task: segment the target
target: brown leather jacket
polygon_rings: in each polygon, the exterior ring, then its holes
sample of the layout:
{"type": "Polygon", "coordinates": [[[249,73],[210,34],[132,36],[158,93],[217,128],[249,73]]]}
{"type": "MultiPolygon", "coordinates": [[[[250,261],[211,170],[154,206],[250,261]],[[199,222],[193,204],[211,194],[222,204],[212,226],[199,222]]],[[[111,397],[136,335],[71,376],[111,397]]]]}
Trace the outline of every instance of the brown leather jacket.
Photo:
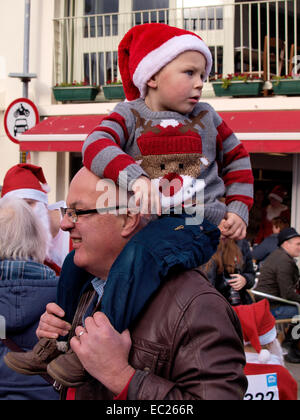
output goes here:
{"type": "MultiPolygon", "coordinates": [[[[130,384],[128,395],[128,400],[238,400],[242,399],[247,388],[247,380],[243,371],[245,360],[242,335],[240,325],[236,315],[226,300],[222,297],[199,271],[195,270],[182,273],[168,280],[159,290],[147,305],[137,321],[131,330],[132,346],[129,362],[137,370],[130,384]]],[[[112,399],[113,395],[98,382],[91,377],[84,386],[78,388],[76,395],[77,400],[89,399],[102,400],[112,399]]]]}

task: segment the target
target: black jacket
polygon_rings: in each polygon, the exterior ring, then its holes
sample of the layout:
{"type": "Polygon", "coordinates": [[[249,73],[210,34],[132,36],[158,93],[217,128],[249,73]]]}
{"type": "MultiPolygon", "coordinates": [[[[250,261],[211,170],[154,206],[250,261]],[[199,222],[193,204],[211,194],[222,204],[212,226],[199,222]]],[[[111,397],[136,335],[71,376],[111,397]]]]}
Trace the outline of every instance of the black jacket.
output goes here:
{"type": "MultiPolygon", "coordinates": [[[[252,301],[247,291],[253,287],[255,283],[255,272],[253,264],[252,255],[249,245],[246,239],[242,239],[244,240],[237,241],[237,245],[238,245],[242,253],[244,260],[242,268],[241,266],[240,274],[245,278],[247,283],[241,291],[239,291],[241,300],[241,304],[251,304],[252,301]]],[[[218,275],[217,270],[217,266],[214,262],[210,266],[209,270],[205,269],[205,271],[208,277],[210,282],[215,286],[215,288],[227,298],[228,298],[231,287],[225,283],[223,273],[218,275]]]]}

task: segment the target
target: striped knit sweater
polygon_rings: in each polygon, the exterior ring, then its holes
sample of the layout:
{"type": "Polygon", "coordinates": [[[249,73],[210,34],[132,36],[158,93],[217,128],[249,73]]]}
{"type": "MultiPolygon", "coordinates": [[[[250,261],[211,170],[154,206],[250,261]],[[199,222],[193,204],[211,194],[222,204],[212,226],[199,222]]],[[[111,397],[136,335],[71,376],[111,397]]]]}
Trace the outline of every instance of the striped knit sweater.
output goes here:
{"type": "MultiPolygon", "coordinates": [[[[232,212],[238,214],[248,225],[248,216],[253,200],[253,177],[249,155],[232,131],[208,103],[199,102],[190,115],[183,115],[172,111],[152,112],[141,98],[131,102],[123,102],[118,104],[112,113],[103,119],[100,125],[96,127],[86,140],[83,147],[83,161],[85,166],[99,177],[111,179],[122,187],[127,188],[138,178],[143,175],[159,180],[157,186],[161,189],[161,179],[171,180],[170,175],[176,174],[181,180],[183,186],[191,195],[197,191],[193,187],[195,180],[204,180],[205,184],[204,193],[204,214],[206,219],[217,225],[224,217],[226,212],[232,212]],[[127,184],[123,186],[123,180],[122,171],[126,171],[127,177],[127,184]],[[225,197],[225,204],[218,199],[225,197]]],[[[170,195],[177,195],[174,191],[170,195]]]]}

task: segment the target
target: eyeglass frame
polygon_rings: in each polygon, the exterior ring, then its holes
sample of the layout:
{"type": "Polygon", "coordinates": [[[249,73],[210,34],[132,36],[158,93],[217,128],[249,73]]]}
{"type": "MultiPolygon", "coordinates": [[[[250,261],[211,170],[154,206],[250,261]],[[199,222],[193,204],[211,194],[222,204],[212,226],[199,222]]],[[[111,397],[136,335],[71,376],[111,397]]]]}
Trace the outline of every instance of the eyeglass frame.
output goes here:
{"type": "Polygon", "coordinates": [[[128,207],[124,205],[120,205],[120,206],[111,207],[94,209],[82,210],[80,210],[72,208],[68,208],[60,207],[61,216],[64,218],[67,215],[69,219],[71,219],[73,223],[77,223],[78,221],[78,217],[82,215],[94,214],[98,213],[99,214],[121,209],[128,209],[128,207]],[[73,213],[73,215],[69,214],[67,214],[68,211],[73,213]]]}

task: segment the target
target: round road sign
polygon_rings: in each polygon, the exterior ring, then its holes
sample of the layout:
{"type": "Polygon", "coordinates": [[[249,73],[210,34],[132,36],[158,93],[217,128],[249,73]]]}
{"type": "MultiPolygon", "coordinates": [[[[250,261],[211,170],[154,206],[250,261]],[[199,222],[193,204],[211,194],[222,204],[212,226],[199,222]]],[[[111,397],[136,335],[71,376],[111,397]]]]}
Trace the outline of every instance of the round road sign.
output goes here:
{"type": "Polygon", "coordinates": [[[27,131],[37,125],[39,121],[39,113],[37,108],[33,102],[26,98],[19,98],[10,104],[10,105],[6,111],[4,119],[4,125],[7,136],[15,143],[19,144],[17,136],[27,131]]]}

